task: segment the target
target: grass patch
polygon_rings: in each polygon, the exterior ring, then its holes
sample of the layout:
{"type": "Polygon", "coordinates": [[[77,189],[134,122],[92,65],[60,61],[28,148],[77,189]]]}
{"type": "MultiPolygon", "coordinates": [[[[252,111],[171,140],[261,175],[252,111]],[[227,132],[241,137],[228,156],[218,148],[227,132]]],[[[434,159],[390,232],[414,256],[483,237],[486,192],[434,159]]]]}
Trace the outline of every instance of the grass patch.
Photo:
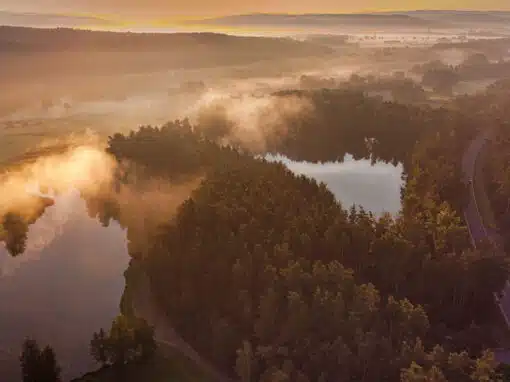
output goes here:
{"type": "MultiPolygon", "coordinates": [[[[121,382],[212,382],[212,380],[203,375],[193,362],[184,356],[169,349],[159,349],[158,353],[154,359],[148,363],[127,365],[121,382]]],[[[71,382],[108,382],[117,381],[119,376],[114,369],[108,367],[85,375],[77,379],[72,380],[71,382]]]]}

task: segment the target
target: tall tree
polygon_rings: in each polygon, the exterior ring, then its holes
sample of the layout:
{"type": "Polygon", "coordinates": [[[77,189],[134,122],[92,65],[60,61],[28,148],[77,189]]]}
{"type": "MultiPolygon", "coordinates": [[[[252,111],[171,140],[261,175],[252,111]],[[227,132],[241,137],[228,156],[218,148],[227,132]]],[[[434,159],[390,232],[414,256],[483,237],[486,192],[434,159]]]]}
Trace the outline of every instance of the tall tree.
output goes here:
{"type": "Polygon", "coordinates": [[[40,373],[40,362],[41,352],[40,348],[38,344],[35,340],[31,339],[26,339],[23,344],[22,348],[22,352],[20,358],[22,377],[23,382],[39,382],[38,376],[40,373]]]}
{"type": "Polygon", "coordinates": [[[155,332],[152,326],[148,325],[147,321],[143,319],[137,318],[134,324],[134,337],[133,339],[138,353],[137,357],[142,361],[146,361],[152,358],[156,351],[157,345],[155,341],[155,332]]]}
{"type": "Polygon", "coordinates": [[[155,354],[157,347],[154,330],[144,319],[119,315],[112,323],[110,330],[108,334],[102,329],[92,335],[93,337],[90,342],[90,353],[95,360],[103,365],[112,365],[121,369],[125,365],[131,362],[146,361],[150,360],[155,354]]]}
{"type": "Polygon", "coordinates": [[[50,347],[46,346],[41,353],[40,357],[40,361],[41,375],[37,382],[61,382],[61,369],[57,362],[56,357],[54,350],[50,347]]]}
{"type": "Polygon", "coordinates": [[[100,328],[99,332],[93,334],[93,337],[90,343],[90,353],[94,360],[95,360],[99,363],[104,366],[106,365],[108,361],[109,341],[104,330],[105,329],[100,328]]]}
{"type": "Polygon", "coordinates": [[[113,366],[122,366],[129,362],[134,343],[133,332],[133,328],[129,325],[129,321],[126,316],[120,315],[113,321],[109,335],[109,340],[110,360],[113,366]]]}
{"type": "Polygon", "coordinates": [[[54,350],[50,346],[46,346],[42,351],[36,341],[32,339],[28,339],[23,342],[22,352],[20,359],[23,382],[61,382],[61,369],[58,364],[54,350]]]}

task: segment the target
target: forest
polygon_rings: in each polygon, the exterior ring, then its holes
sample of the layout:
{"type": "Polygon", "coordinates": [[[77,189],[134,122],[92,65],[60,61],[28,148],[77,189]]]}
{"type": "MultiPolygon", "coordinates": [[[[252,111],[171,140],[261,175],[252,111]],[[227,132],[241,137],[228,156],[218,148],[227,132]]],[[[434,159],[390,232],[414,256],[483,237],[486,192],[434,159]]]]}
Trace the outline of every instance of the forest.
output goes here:
{"type": "MultiPolygon", "coordinates": [[[[106,226],[113,218],[128,228],[130,254],[148,276],[159,306],[178,333],[221,371],[242,381],[490,381],[498,379],[497,363],[489,349],[499,346],[503,334],[492,295],[501,290],[509,274],[506,257],[489,244],[472,247],[462,213],[467,191],[461,179],[461,156],[481,125],[501,128],[498,111],[469,107],[476,100],[468,97],[438,109],[391,103],[365,97],[359,92],[323,89],[283,92],[277,95],[307,98],[314,106],[314,113],[287,121],[285,128],[266,132],[266,149],[257,151],[245,146],[230,133],[236,128],[223,119],[205,120],[195,125],[186,120],[172,122],[160,127],[145,126],[126,135],[116,134],[109,139],[108,151],[123,165],[115,186],[98,196],[86,196],[90,212],[106,226]],[[267,152],[281,153],[293,159],[320,162],[342,160],[344,155],[403,164],[405,185],[402,189],[402,211],[395,217],[387,215],[378,218],[358,207],[342,206],[325,185],[292,173],[282,164],[268,162],[259,156],[267,152]],[[139,184],[150,179],[166,179],[176,184],[198,175],[202,180],[189,197],[178,209],[175,216],[157,227],[129,218],[129,207],[116,202],[115,192],[121,184],[139,184]]],[[[490,90],[484,97],[496,97],[490,90]]]]}
{"type": "MultiPolygon", "coordinates": [[[[510,173],[510,159],[509,155],[510,133],[508,122],[510,116],[509,111],[510,104],[507,95],[510,88],[510,82],[507,80],[498,83],[490,87],[488,93],[491,99],[491,103],[492,113],[496,114],[499,122],[492,132],[489,140],[483,153],[485,158],[483,167],[481,169],[484,175],[483,180],[486,186],[487,197],[490,201],[487,209],[489,210],[485,215],[489,225],[501,236],[506,251],[509,247],[510,243],[510,237],[508,231],[510,221],[508,217],[510,190],[510,186],[508,174],[510,173]]],[[[470,106],[474,109],[474,103],[470,106]]]]}
{"type": "Polygon", "coordinates": [[[90,51],[102,52],[113,51],[124,52],[128,51],[137,52],[176,50],[186,50],[191,53],[197,50],[224,49],[226,48],[230,51],[250,46],[258,53],[262,51],[278,52],[283,54],[296,55],[324,54],[331,51],[327,48],[283,38],[274,38],[260,39],[252,37],[231,36],[219,33],[176,33],[172,34],[150,33],[123,33],[81,30],[68,28],[46,29],[0,26],[0,52],[65,52],[90,51]]]}
{"type": "Polygon", "coordinates": [[[501,51],[498,60],[490,60],[488,56],[482,53],[476,53],[468,55],[459,65],[448,65],[440,60],[436,60],[421,64],[416,65],[412,70],[417,74],[423,75],[422,80],[422,85],[432,87],[436,93],[451,95],[453,87],[461,81],[472,81],[492,79],[506,79],[510,74],[510,63],[504,60],[501,51]]]}
{"type": "Polygon", "coordinates": [[[0,352],[0,382],[140,382],[342,382],[346,381],[469,382],[510,381],[510,289],[508,251],[510,247],[510,45],[509,12],[393,11],[370,14],[253,14],[197,20],[170,16],[177,6],[167,7],[150,20],[136,11],[122,22],[122,14],[135,3],[119,8],[119,15],[44,13],[38,1],[33,1],[35,12],[0,12],[0,46],[0,81],[6,90],[0,96],[0,225],[0,352]]]}

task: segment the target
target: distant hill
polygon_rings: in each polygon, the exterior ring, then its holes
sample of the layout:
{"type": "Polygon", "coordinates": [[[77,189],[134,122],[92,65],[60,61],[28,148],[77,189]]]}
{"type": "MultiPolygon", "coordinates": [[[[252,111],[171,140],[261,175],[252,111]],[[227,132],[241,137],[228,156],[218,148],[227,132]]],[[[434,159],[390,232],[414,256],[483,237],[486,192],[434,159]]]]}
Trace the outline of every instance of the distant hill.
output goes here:
{"type": "MultiPolygon", "coordinates": [[[[510,25],[510,11],[469,11],[447,10],[416,10],[418,11],[396,12],[396,14],[418,18],[432,22],[446,22],[453,25],[457,24],[467,24],[473,27],[481,25],[498,24],[503,24],[510,25]]],[[[386,15],[386,13],[381,13],[381,15],[386,15]]]]}
{"type": "Polygon", "coordinates": [[[210,33],[159,33],[155,34],[100,32],[66,29],[43,29],[12,27],[0,27],[0,83],[18,83],[22,81],[61,80],[68,77],[84,78],[89,75],[114,76],[161,72],[178,69],[217,68],[224,66],[251,65],[255,63],[262,63],[277,68],[280,63],[288,59],[301,58],[313,59],[327,57],[333,52],[332,48],[310,42],[301,42],[287,38],[247,37],[210,33]]]}
{"type": "Polygon", "coordinates": [[[417,10],[415,11],[404,11],[352,14],[255,14],[237,15],[203,20],[199,22],[204,25],[228,26],[269,27],[320,27],[325,28],[338,27],[361,26],[371,29],[384,27],[403,28],[443,28],[463,26],[473,28],[487,26],[510,26],[510,11],[493,11],[417,10]]]}
{"type": "Polygon", "coordinates": [[[277,38],[245,37],[214,33],[128,33],[78,30],[65,28],[51,29],[0,26],[0,53],[11,51],[44,52],[99,51],[109,52],[114,51],[126,51],[130,52],[145,51],[160,51],[182,53],[216,49],[221,49],[233,53],[246,54],[262,54],[270,52],[279,54],[302,55],[311,55],[328,53],[330,50],[324,47],[309,43],[296,41],[288,38],[277,38]]]}
{"type": "Polygon", "coordinates": [[[0,11],[0,25],[9,26],[43,27],[66,27],[73,28],[71,27],[98,26],[106,26],[110,25],[110,21],[101,18],[85,16],[74,16],[54,14],[32,13],[19,13],[3,11],[0,11]]]}
{"type": "Polygon", "coordinates": [[[431,21],[405,14],[302,14],[298,15],[286,14],[249,14],[245,15],[237,15],[203,20],[199,22],[206,25],[256,26],[290,26],[313,27],[336,27],[348,26],[387,27],[430,27],[437,24],[431,21]]]}

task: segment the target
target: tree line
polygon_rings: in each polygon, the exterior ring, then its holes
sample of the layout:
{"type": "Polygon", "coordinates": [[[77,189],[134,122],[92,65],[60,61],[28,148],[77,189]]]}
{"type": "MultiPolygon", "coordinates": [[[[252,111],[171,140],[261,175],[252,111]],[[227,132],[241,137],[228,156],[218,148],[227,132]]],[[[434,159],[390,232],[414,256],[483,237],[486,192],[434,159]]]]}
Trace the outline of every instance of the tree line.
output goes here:
{"type": "Polygon", "coordinates": [[[416,65],[413,69],[414,72],[422,75],[422,84],[432,88],[435,92],[442,94],[451,95],[455,85],[462,81],[474,81],[478,80],[507,78],[510,73],[510,63],[501,58],[496,62],[491,62],[485,54],[481,53],[474,53],[467,57],[463,62],[456,66],[447,64],[439,60],[430,61],[424,64],[416,65]]]}
{"type": "MultiPolygon", "coordinates": [[[[227,133],[205,134],[205,126],[192,126],[188,121],[176,121],[160,128],[145,127],[136,132],[111,137],[108,150],[121,162],[130,162],[129,170],[151,176],[164,176],[177,181],[193,170],[206,174],[202,183],[179,209],[175,218],[154,232],[146,232],[150,245],[142,262],[160,306],[171,323],[186,340],[221,369],[245,381],[440,380],[496,380],[496,361],[487,349],[498,345],[492,329],[498,313],[493,304],[493,293],[500,291],[508,273],[506,260],[489,246],[473,251],[462,215],[464,189],[461,182],[461,159],[463,151],[475,134],[477,119],[458,106],[436,110],[385,103],[349,91],[294,91],[298,96],[311,97],[319,107],[316,116],[290,124],[287,136],[268,139],[270,149],[296,159],[327,161],[342,159],[345,152],[353,152],[356,156],[405,163],[402,211],[398,216],[377,218],[360,208],[344,209],[324,185],[290,172],[282,165],[254,158],[247,149],[217,144],[227,133]]],[[[103,210],[97,202],[95,212],[104,221],[118,218],[119,206],[106,197],[103,210]]],[[[133,235],[130,240],[143,240],[133,235]]]]}
{"type": "MultiPolygon", "coordinates": [[[[157,347],[154,336],[154,329],[145,320],[132,316],[120,315],[114,319],[108,332],[102,329],[94,333],[90,343],[90,353],[93,359],[103,368],[112,367],[115,372],[115,380],[122,381],[126,378],[126,365],[137,363],[147,363],[154,357],[157,347]]],[[[45,346],[42,350],[36,340],[28,338],[23,343],[20,358],[21,373],[23,382],[62,382],[61,369],[54,350],[51,346],[45,346]]]]}
{"type": "MultiPolygon", "coordinates": [[[[488,246],[473,251],[461,214],[464,191],[460,181],[462,152],[476,132],[477,119],[460,104],[437,110],[383,102],[366,98],[360,93],[325,89],[317,91],[291,91],[277,94],[308,98],[315,107],[314,115],[289,120],[285,134],[267,136],[268,151],[282,153],[294,159],[320,162],[342,160],[347,152],[357,157],[405,164],[401,214],[395,217],[387,215],[377,218],[360,208],[345,209],[322,184],[290,172],[285,166],[253,157],[253,152],[234,141],[224,144],[229,134],[228,125],[209,130],[207,125],[193,125],[188,121],[174,121],[159,128],[147,126],[126,135],[116,134],[110,138],[108,150],[117,160],[121,168],[116,182],[130,184],[144,178],[164,178],[177,183],[199,172],[205,180],[179,208],[176,217],[151,232],[139,232],[122,219],[121,208],[115,199],[115,187],[98,196],[86,196],[90,212],[106,225],[112,218],[127,226],[129,240],[147,243],[144,255],[130,253],[141,260],[160,306],[179,333],[218,368],[245,381],[345,381],[494,380],[497,376],[493,355],[485,349],[498,345],[490,329],[497,315],[491,296],[503,286],[508,273],[506,260],[488,246]]],[[[99,344],[108,343],[106,334],[98,333],[94,340],[99,344]]]]}
{"type": "MultiPolygon", "coordinates": [[[[174,121],[162,126],[163,134],[154,134],[152,126],[144,126],[137,133],[133,132],[125,136],[118,134],[112,135],[108,151],[121,162],[128,160],[131,164],[121,177],[126,183],[136,173],[153,174],[157,173],[172,181],[177,181],[210,168],[213,164],[220,165],[218,161],[229,162],[244,152],[262,155],[267,153],[282,154],[294,160],[304,160],[313,162],[342,161],[347,153],[358,159],[366,159],[404,165],[405,175],[413,171],[413,155],[415,146],[426,138],[437,137],[453,145],[454,151],[443,150],[440,155],[446,156],[450,166],[441,177],[448,177],[444,187],[454,191],[458,185],[460,166],[459,151],[476,132],[477,121],[467,115],[474,105],[468,105],[447,109],[433,109],[382,101],[364,96],[362,92],[342,89],[320,89],[276,92],[275,97],[296,97],[311,103],[314,112],[303,115],[285,115],[281,128],[269,127],[262,132],[265,140],[265,150],[258,151],[244,145],[233,137],[234,125],[221,117],[203,120],[193,126],[189,120],[174,121]],[[230,141],[230,146],[220,147],[219,142],[230,141]]],[[[23,253],[29,227],[44,211],[44,207],[34,216],[26,216],[13,211],[1,218],[0,240],[5,242],[10,253],[16,255],[23,253]]],[[[463,200],[455,197],[445,200],[463,200]]]]}
{"type": "Polygon", "coordinates": [[[341,89],[355,91],[360,91],[369,95],[372,93],[387,92],[391,95],[393,101],[405,104],[416,104],[425,103],[428,98],[426,93],[422,86],[411,79],[406,77],[404,72],[398,72],[393,75],[385,77],[378,77],[373,75],[361,76],[357,74],[353,74],[347,81],[340,81],[334,78],[326,78],[307,75],[301,75],[299,83],[301,89],[311,90],[315,89],[341,89]]]}

